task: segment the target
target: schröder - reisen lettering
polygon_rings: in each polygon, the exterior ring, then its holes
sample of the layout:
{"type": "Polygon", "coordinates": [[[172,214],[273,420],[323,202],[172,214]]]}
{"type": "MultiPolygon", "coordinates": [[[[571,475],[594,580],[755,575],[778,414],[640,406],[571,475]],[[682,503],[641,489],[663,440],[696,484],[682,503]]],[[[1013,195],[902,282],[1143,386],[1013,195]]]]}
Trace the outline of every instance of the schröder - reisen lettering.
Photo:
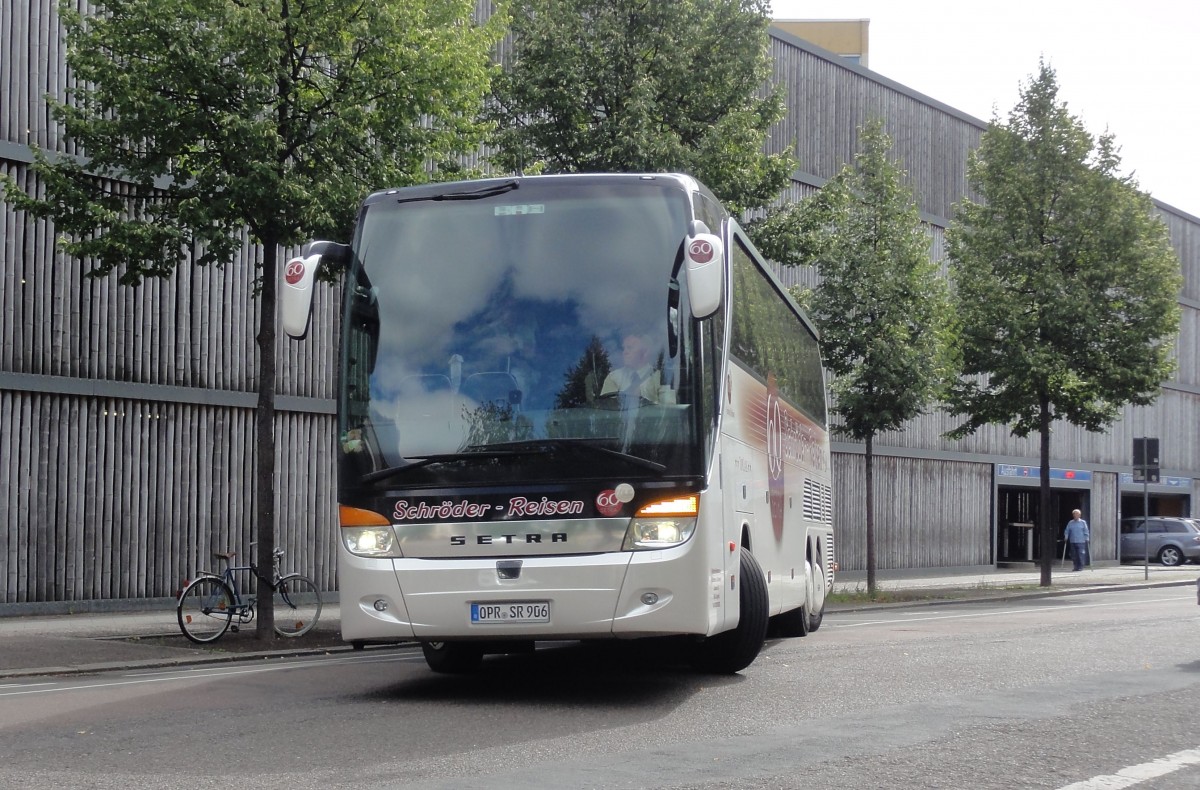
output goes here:
{"type": "Polygon", "coordinates": [[[543,497],[539,500],[530,500],[522,495],[510,498],[507,508],[491,504],[460,500],[456,502],[448,500],[433,504],[423,502],[412,504],[405,500],[396,501],[393,519],[399,522],[410,521],[479,519],[486,517],[493,508],[497,514],[507,512],[508,517],[569,515],[583,514],[584,504],[583,500],[553,500],[543,497]]]}

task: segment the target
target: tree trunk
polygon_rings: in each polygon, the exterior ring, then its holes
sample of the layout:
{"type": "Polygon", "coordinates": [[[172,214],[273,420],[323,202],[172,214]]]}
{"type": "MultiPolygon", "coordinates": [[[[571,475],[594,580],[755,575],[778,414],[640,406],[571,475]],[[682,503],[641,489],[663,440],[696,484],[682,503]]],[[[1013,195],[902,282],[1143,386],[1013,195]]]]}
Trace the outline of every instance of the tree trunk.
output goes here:
{"type": "Polygon", "coordinates": [[[876,592],[876,563],[874,521],[873,461],[873,435],[867,435],[865,443],[865,498],[867,589],[869,598],[874,599],[876,592]]]}
{"type": "Polygon", "coordinates": [[[1040,585],[1044,587],[1051,587],[1052,566],[1056,551],[1056,528],[1051,511],[1050,464],[1051,415],[1048,396],[1042,394],[1040,406],[1040,471],[1039,484],[1040,502],[1039,507],[1040,551],[1040,568],[1041,572],[1040,585]]]}
{"type": "MultiPolygon", "coordinates": [[[[257,400],[255,420],[255,514],[257,547],[255,553],[260,575],[269,579],[272,573],[275,544],[275,505],[274,501],[275,451],[274,422],[275,418],[276,338],[276,277],[278,246],[275,237],[263,238],[262,282],[259,299],[260,320],[257,338],[259,357],[257,400]]],[[[273,599],[269,587],[259,580],[257,584],[257,616],[256,637],[260,642],[274,639],[273,599]]]]}

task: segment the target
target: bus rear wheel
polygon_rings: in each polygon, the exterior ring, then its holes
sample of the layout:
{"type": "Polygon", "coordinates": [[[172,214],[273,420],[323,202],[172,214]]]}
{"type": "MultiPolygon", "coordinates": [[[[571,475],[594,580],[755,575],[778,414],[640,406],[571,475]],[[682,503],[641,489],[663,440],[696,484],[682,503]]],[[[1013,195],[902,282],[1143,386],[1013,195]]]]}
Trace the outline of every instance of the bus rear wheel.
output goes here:
{"type": "Polygon", "coordinates": [[[740,581],[739,593],[740,615],[738,625],[732,630],[710,637],[700,644],[692,660],[693,665],[701,671],[725,674],[735,673],[750,665],[758,655],[765,641],[769,620],[768,592],[765,577],[758,562],[748,550],[742,549],[740,561],[740,581]]]}
{"type": "Polygon", "coordinates": [[[824,605],[822,604],[820,608],[814,613],[810,617],[808,631],[811,633],[819,629],[823,621],[824,605]]]}
{"type": "Polygon", "coordinates": [[[806,606],[801,606],[777,615],[770,620],[770,636],[780,638],[790,638],[807,636],[811,629],[811,619],[806,606]]]}
{"type": "Polygon", "coordinates": [[[421,643],[424,657],[430,670],[444,674],[467,674],[477,671],[481,665],[483,656],[483,647],[466,642],[442,642],[432,641],[421,643]]]}
{"type": "Polygon", "coordinates": [[[821,626],[825,609],[825,601],[827,593],[825,576],[821,566],[809,563],[807,568],[808,598],[809,602],[808,606],[809,614],[808,633],[817,631],[821,626]]]}
{"type": "Polygon", "coordinates": [[[814,579],[814,569],[811,562],[806,562],[806,603],[797,608],[786,611],[771,618],[769,632],[770,636],[778,638],[787,638],[804,637],[819,628],[823,618],[824,606],[823,595],[819,604],[817,602],[817,589],[814,579]]]}

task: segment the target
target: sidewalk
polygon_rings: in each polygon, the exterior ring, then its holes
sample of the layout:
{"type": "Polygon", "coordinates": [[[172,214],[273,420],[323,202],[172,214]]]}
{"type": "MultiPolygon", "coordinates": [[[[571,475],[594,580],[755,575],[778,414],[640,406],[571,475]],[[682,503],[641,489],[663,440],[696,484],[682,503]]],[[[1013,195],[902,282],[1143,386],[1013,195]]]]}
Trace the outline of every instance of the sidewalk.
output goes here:
{"type": "MultiPolygon", "coordinates": [[[[340,641],[337,601],[326,605],[316,629],[295,640],[278,639],[265,651],[254,640],[253,625],[239,633],[228,633],[212,645],[194,645],[180,634],[173,609],[164,606],[154,610],[52,615],[0,616],[0,680],[49,675],[81,674],[118,669],[159,668],[207,663],[348,651],[353,648],[340,641]]],[[[930,593],[927,602],[950,603],[1014,597],[1058,595],[1142,587],[1196,586],[1200,565],[1191,564],[1170,569],[1151,564],[1147,574],[1142,565],[1101,565],[1078,572],[1055,565],[1051,588],[1040,588],[1040,571],[1037,567],[922,571],[879,571],[876,581],[879,591],[909,590],[930,593]],[[971,591],[970,597],[952,597],[951,591],[971,591]],[[938,590],[948,591],[945,599],[937,597],[938,590]]],[[[865,571],[839,573],[834,592],[851,593],[866,591],[865,571]]],[[[828,611],[862,608],[873,604],[830,604],[828,611]]]]}
{"type": "MultiPolygon", "coordinates": [[[[1051,588],[1040,588],[1041,575],[1040,568],[1032,564],[1023,564],[1019,567],[971,569],[943,569],[908,571],[879,571],[876,575],[877,588],[884,591],[907,590],[970,589],[993,590],[1010,598],[1013,594],[1031,593],[1037,595],[1068,594],[1074,592],[1144,586],[1172,586],[1196,583],[1200,575],[1200,564],[1188,564],[1171,568],[1151,563],[1147,568],[1142,563],[1118,565],[1109,561],[1073,573],[1069,561],[1065,563],[1056,561],[1052,569],[1051,588]]],[[[835,592],[866,592],[866,571],[839,572],[834,585],[835,592]]]]}
{"type": "Polygon", "coordinates": [[[332,602],[327,602],[315,627],[303,636],[289,639],[277,638],[265,649],[256,642],[254,622],[237,632],[229,631],[214,643],[203,645],[192,643],[183,636],[177,623],[175,608],[162,606],[153,610],[22,616],[0,616],[0,680],[43,675],[80,674],[118,669],[167,668],[177,666],[348,651],[353,649],[340,639],[340,619],[337,601],[335,596],[332,602]]]}

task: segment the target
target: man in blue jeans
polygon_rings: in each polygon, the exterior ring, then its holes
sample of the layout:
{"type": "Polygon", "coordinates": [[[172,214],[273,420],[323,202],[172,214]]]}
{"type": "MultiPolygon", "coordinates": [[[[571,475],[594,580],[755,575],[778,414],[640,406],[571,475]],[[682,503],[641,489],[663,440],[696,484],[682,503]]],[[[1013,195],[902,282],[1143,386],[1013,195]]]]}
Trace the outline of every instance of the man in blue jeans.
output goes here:
{"type": "Polygon", "coordinates": [[[1073,571],[1080,571],[1088,562],[1088,543],[1090,539],[1090,532],[1087,522],[1082,519],[1081,511],[1077,509],[1072,511],[1072,520],[1066,525],[1064,539],[1070,544],[1073,562],[1073,571]]]}

